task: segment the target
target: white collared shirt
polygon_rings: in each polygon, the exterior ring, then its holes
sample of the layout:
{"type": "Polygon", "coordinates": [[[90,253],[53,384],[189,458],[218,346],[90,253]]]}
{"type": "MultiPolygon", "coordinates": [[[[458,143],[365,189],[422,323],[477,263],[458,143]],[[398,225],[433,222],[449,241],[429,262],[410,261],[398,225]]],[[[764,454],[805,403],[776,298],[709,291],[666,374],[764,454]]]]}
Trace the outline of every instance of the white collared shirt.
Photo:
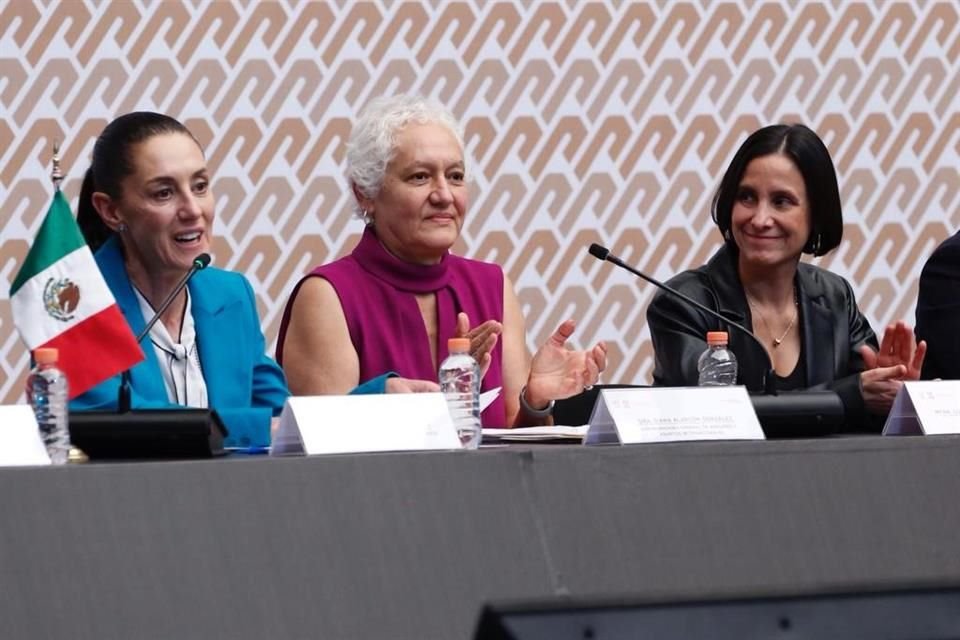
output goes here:
{"type": "MultiPolygon", "coordinates": [[[[162,321],[156,322],[149,332],[149,337],[152,342],[170,402],[188,407],[208,408],[207,390],[197,350],[196,335],[189,290],[185,290],[186,300],[179,341],[173,340],[162,321]]],[[[143,316],[147,321],[155,315],[155,311],[147,299],[134,287],[143,316]]]]}

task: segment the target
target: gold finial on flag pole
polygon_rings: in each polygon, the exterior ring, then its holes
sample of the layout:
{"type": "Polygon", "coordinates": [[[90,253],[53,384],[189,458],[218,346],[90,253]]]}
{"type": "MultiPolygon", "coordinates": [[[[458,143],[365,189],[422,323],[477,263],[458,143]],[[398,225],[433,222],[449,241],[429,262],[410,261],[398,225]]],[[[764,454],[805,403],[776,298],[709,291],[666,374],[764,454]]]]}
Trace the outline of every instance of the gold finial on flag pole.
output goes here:
{"type": "Polygon", "coordinates": [[[61,172],[59,152],[60,148],[59,140],[55,140],[53,148],[52,167],[51,178],[55,188],[58,192],[60,189],[60,185],[65,175],[61,172]]]}

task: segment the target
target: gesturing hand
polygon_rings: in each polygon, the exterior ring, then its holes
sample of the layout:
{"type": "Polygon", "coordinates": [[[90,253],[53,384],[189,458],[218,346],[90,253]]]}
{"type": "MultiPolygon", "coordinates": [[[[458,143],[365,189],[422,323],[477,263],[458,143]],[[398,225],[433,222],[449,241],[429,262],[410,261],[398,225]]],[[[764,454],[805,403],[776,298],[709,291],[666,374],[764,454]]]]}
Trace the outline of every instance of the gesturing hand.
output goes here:
{"type": "Polygon", "coordinates": [[[488,320],[471,329],[468,315],[461,311],[457,317],[457,324],[455,337],[469,339],[471,344],[470,349],[470,355],[478,362],[482,379],[485,375],[490,366],[492,357],[491,353],[497,342],[503,328],[501,323],[494,320],[488,320]]]}
{"type": "Polygon", "coordinates": [[[600,374],[606,367],[606,346],[602,341],[589,350],[576,351],[566,348],[566,341],[574,331],[575,323],[570,319],[560,325],[533,357],[526,388],[526,400],[534,408],[545,406],[552,400],[562,399],[577,394],[598,381],[600,374]]]}
{"type": "Polygon", "coordinates": [[[887,326],[881,343],[879,353],[873,351],[871,347],[865,345],[860,348],[866,370],[870,370],[878,368],[889,368],[898,365],[903,365],[903,373],[897,377],[901,380],[919,380],[927,348],[926,342],[922,341],[917,345],[913,332],[903,321],[887,326]]]}

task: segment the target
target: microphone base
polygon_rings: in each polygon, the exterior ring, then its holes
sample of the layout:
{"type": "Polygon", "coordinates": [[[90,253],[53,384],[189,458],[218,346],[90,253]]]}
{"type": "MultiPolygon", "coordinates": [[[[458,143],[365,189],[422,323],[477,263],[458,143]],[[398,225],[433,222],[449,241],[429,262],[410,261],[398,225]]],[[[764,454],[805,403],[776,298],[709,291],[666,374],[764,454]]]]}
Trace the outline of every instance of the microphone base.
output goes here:
{"type": "Polygon", "coordinates": [[[72,446],[81,449],[91,460],[104,459],[116,460],[209,458],[225,454],[224,439],[228,432],[215,410],[185,408],[181,409],[148,409],[123,412],[93,411],[88,412],[70,411],[69,427],[72,446]]]}
{"type": "Polygon", "coordinates": [[[838,434],[844,431],[846,419],[844,406],[838,395],[831,391],[781,391],[777,395],[761,394],[751,394],[750,398],[759,421],[767,439],[819,437],[838,434]]]}

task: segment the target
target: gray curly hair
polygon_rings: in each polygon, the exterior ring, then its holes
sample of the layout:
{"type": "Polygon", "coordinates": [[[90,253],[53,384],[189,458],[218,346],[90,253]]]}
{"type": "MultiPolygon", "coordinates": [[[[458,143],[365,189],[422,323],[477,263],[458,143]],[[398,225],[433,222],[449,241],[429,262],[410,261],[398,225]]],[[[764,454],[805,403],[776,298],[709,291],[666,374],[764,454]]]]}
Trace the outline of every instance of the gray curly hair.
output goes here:
{"type": "MultiPolygon", "coordinates": [[[[365,197],[375,198],[383,184],[387,166],[395,155],[397,133],[409,124],[438,124],[450,130],[463,150],[464,146],[462,129],[458,121],[447,108],[435,100],[416,95],[394,95],[375,98],[362,110],[347,143],[347,159],[346,176],[351,185],[356,187],[365,197]]],[[[365,212],[357,202],[354,209],[358,216],[365,219],[365,212]]]]}

